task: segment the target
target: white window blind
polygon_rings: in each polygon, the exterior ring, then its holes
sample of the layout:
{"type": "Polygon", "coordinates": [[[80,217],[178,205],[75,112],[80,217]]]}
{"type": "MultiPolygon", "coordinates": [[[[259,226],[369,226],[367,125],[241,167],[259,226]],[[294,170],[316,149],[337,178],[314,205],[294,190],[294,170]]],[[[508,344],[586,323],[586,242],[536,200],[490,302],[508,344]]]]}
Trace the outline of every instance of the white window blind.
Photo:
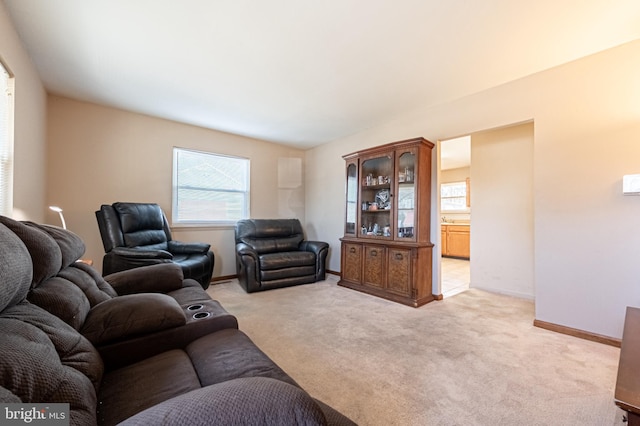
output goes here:
{"type": "Polygon", "coordinates": [[[234,224],[237,220],[249,217],[249,179],[250,165],[249,160],[245,158],[226,156],[203,152],[174,148],[173,181],[173,197],[172,220],[173,224],[234,224]]]}
{"type": "Polygon", "coordinates": [[[14,79],[0,60],[0,214],[6,216],[11,216],[13,208],[13,135],[14,79]]]}
{"type": "Polygon", "coordinates": [[[467,188],[466,181],[446,183],[441,184],[441,211],[466,211],[468,207],[466,202],[467,188]]]}

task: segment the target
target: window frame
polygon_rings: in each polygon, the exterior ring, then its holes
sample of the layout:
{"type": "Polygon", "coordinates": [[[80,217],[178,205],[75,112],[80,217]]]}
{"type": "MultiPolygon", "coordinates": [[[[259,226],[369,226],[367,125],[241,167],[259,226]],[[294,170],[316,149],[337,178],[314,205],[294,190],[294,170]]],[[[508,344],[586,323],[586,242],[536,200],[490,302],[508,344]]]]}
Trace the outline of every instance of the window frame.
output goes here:
{"type": "MultiPolygon", "coordinates": [[[[171,221],[172,227],[233,227],[239,219],[249,218],[251,209],[250,206],[250,175],[251,163],[249,158],[222,154],[186,148],[177,147],[173,146],[172,175],[172,208],[171,221]],[[239,193],[243,194],[245,210],[241,218],[237,219],[201,220],[179,220],[179,207],[178,168],[179,166],[178,161],[180,153],[198,154],[199,155],[215,157],[217,159],[229,159],[246,161],[246,189],[243,191],[223,189],[219,192],[224,192],[239,193]]],[[[215,189],[207,188],[209,190],[215,191],[215,189]]]]}
{"type": "Polygon", "coordinates": [[[460,181],[444,182],[440,184],[440,205],[442,213],[466,213],[470,211],[468,194],[469,188],[468,180],[462,180],[460,181]],[[457,185],[464,185],[464,194],[451,196],[443,196],[443,188],[446,186],[454,186],[457,185]],[[457,209],[450,209],[444,208],[443,200],[447,200],[452,199],[459,199],[463,200],[464,207],[457,209]]]}
{"type": "MultiPolygon", "coordinates": [[[[6,81],[5,92],[0,98],[0,102],[6,103],[6,108],[4,122],[0,129],[3,133],[0,137],[0,214],[6,216],[11,217],[13,213],[13,189],[14,155],[15,97],[15,77],[2,58],[0,58],[0,73],[6,74],[6,81]]],[[[3,116],[0,116],[1,121],[3,116]]]]}

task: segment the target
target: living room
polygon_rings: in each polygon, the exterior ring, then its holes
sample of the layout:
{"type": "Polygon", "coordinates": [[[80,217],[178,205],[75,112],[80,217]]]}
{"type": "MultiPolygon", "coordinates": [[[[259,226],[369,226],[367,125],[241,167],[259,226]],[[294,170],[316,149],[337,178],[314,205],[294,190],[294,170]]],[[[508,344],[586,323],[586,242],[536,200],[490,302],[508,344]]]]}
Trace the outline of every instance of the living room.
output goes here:
{"type": "MultiPolygon", "coordinates": [[[[640,229],[636,224],[639,198],[622,196],[622,176],[639,173],[640,97],[640,43],[635,36],[625,42],[530,75],[497,85],[435,105],[424,105],[381,121],[377,125],[308,149],[213,130],[48,93],[3,4],[0,8],[0,55],[16,77],[13,217],[57,225],[57,216],[46,207],[53,204],[63,207],[68,227],[82,237],[87,246],[86,254],[99,269],[103,251],[93,212],[102,204],[118,201],[156,201],[168,211],[171,205],[171,149],[176,146],[250,158],[252,170],[252,217],[299,217],[310,239],[326,240],[331,246],[327,269],[340,271],[339,240],[344,230],[342,213],[344,200],[344,165],[342,154],[416,136],[435,141],[533,122],[533,197],[532,298],[535,304],[534,320],[614,340],[621,338],[626,306],[640,304],[639,267],[640,229]],[[277,172],[279,158],[302,158],[303,185],[299,188],[279,188],[277,172]]],[[[210,242],[216,254],[215,279],[235,275],[232,228],[178,229],[173,233],[178,240],[210,242]]],[[[473,240],[473,250],[482,250],[488,266],[501,265],[499,254],[492,256],[492,240],[473,240]]],[[[489,283],[477,283],[477,287],[494,288],[498,282],[510,282],[522,271],[509,269],[489,283]]],[[[438,267],[434,264],[434,293],[438,292],[438,267]]],[[[432,238],[437,247],[437,233],[432,238]]]]}

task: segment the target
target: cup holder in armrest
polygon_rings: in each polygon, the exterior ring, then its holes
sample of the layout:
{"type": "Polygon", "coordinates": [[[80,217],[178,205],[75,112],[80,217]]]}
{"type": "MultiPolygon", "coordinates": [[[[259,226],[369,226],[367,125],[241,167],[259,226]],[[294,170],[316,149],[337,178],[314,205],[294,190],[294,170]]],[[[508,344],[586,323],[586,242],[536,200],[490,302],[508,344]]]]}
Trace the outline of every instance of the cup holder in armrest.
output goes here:
{"type": "Polygon", "coordinates": [[[193,315],[193,319],[203,319],[208,317],[212,315],[211,314],[210,312],[198,312],[193,315]]]}
{"type": "Polygon", "coordinates": [[[203,305],[199,304],[195,304],[187,307],[187,310],[192,311],[194,311],[199,310],[203,308],[203,305]]]}

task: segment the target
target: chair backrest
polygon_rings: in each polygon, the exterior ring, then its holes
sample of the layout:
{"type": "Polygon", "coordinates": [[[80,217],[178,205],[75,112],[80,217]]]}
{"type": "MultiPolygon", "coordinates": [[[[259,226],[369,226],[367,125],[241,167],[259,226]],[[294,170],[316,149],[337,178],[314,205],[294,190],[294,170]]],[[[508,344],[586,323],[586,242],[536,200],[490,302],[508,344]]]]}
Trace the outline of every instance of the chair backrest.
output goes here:
{"type": "Polygon", "coordinates": [[[81,328],[91,308],[96,305],[118,295],[115,291],[93,267],[77,261],[85,252],[85,245],[78,235],[61,228],[30,222],[22,222],[0,216],[0,222],[18,237],[27,249],[30,257],[31,287],[27,299],[61,319],[77,330],[81,328]]]}
{"type": "Polygon", "coordinates": [[[99,211],[95,211],[104,247],[107,253],[116,247],[144,247],[150,249],[166,250],[168,241],[172,240],[167,219],[159,205],[154,203],[138,203],[118,202],[111,205],[102,205],[99,211]]]}
{"type": "Polygon", "coordinates": [[[304,239],[303,231],[300,223],[298,219],[245,219],[237,222],[235,229],[235,237],[236,243],[244,243],[250,246],[260,254],[277,252],[294,251],[299,250],[299,245],[304,239]]]}
{"type": "Polygon", "coordinates": [[[83,254],[84,246],[77,245],[76,236],[59,228],[35,227],[29,223],[17,222],[5,217],[0,217],[0,329],[2,333],[0,356],[4,367],[0,369],[0,398],[3,402],[26,403],[37,403],[63,401],[70,403],[71,424],[97,424],[96,413],[97,403],[96,390],[101,382],[104,369],[102,360],[94,346],[73,328],[61,319],[38,306],[25,300],[31,287],[39,285],[41,280],[50,281],[49,275],[60,268],[73,269],[65,266],[79,253],[83,254]]]}

